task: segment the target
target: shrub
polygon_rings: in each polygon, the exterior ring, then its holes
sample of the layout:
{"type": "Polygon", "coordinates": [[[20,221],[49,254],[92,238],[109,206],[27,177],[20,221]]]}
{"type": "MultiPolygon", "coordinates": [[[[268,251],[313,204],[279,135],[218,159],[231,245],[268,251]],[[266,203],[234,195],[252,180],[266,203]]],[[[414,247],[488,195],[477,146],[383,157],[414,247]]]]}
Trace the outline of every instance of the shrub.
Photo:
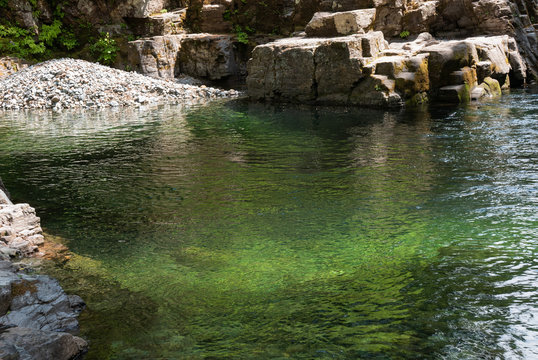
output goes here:
{"type": "Polygon", "coordinates": [[[90,46],[90,50],[92,54],[96,57],[98,62],[104,65],[112,65],[116,59],[119,48],[117,45],[115,40],[110,37],[109,33],[101,34],[101,36],[94,44],[90,46]]]}

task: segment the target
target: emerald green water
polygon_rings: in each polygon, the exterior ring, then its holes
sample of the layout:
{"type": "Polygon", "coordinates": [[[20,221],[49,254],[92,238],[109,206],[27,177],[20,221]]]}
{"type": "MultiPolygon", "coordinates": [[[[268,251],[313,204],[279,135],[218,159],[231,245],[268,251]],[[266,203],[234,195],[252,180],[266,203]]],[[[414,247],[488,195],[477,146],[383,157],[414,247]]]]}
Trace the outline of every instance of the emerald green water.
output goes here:
{"type": "Polygon", "coordinates": [[[91,113],[0,113],[0,174],[15,200],[35,205],[47,232],[62,237],[75,256],[68,262],[48,265],[47,271],[60,279],[64,288],[85,298],[89,308],[80,316],[81,334],[92,342],[86,359],[528,359],[538,357],[538,93],[520,92],[480,106],[455,108],[432,107],[426,110],[402,113],[355,109],[257,105],[234,101],[187,108],[166,107],[153,110],[91,113]]]}

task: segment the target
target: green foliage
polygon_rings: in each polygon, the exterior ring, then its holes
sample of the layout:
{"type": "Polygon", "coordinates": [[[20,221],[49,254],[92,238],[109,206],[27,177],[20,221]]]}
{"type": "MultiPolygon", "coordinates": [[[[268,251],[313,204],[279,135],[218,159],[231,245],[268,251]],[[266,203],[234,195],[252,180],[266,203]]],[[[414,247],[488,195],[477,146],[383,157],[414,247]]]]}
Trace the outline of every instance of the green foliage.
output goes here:
{"type": "Polygon", "coordinates": [[[7,8],[8,4],[8,1],[10,0],[0,0],[0,8],[7,8]]]}
{"type": "Polygon", "coordinates": [[[62,24],[59,20],[54,20],[54,22],[50,25],[45,25],[47,24],[42,25],[41,30],[39,34],[39,40],[43,41],[47,46],[52,46],[55,40],[57,39],[61,32],[62,24]]]}
{"type": "Polygon", "coordinates": [[[96,56],[98,62],[104,65],[112,65],[116,59],[119,48],[116,43],[116,41],[110,37],[109,33],[101,34],[101,36],[94,44],[90,46],[90,50],[94,56],[96,56]]]}
{"type": "Polygon", "coordinates": [[[249,36],[248,36],[247,32],[245,32],[241,26],[237,25],[235,27],[235,32],[237,37],[237,41],[244,44],[248,44],[249,40],[249,36]]]}
{"type": "Polygon", "coordinates": [[[159,12],[162,14],[166,13],[169,11],[167,9],[163,9],[159,12]]]}
{"type": "Polygon", "coordinates": [[[0,53],[3,53],[25,58],[34,57],[45,53],[46,49],[44,42],[36,42],[28,30],[13,26],[8,26],[0,25],[0,53]]]}
{"type": "Polygon", "coordinates": [[[406,30],[403,31],[399,34],[400,38],[405,39],[403,38],[407,38],[410,34],[410,32],[406,30]]]}

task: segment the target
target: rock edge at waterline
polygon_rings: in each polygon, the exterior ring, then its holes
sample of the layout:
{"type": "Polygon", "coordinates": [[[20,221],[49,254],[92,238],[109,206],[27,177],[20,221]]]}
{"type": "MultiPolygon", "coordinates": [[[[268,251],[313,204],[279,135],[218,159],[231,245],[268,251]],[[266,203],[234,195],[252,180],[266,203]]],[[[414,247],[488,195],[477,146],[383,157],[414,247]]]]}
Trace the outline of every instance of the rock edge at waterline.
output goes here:
{"type": "Polygon", "coordinates": [[[0,359],[35,360],[71,360],[85,351],[88,345],[86,341],[74,335],[79,331],[77,317],[85,305],[82,299],[75,295],[66,295],[57,280],[45,275],[30,274],[19,264],[13,264],[9,260],[40,253],[38,246],[44,243],[40,222],[33,208],[26,204],[13,204],[4,191],[0,188],[0,359]]]}
{"type": "Polygon", "coordinates": [[[225,90],[203,86],[190,85],[153,78],[133,72],[129,72],[108,67],[95,63],[74,59],[64,58],[44,62],[26,68],[0,80],[0,110],[41,109],[49,109],[58,110],[76,108],[105,108],[125,106],[137,107],[148,105],[171,104],[179,104],[223,98],[237,97],[241,93],[235,90],[225,90]]]}

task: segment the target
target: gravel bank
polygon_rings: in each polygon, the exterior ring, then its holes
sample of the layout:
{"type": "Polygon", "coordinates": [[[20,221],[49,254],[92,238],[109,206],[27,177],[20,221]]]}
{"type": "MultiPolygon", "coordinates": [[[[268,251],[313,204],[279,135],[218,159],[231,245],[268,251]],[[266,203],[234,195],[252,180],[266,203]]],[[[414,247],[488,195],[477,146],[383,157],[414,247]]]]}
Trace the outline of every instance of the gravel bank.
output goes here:
{"type": "Polygon", "coordinates": [[[0,110],[37,109],[51,109],[58,110],[72,108],[98,108],[128,106],[138,107],[143,105],[170,104],[239,96],[240,92],[233,90],[225,90],[207,87],[184,84],[152,78],[137,73],[124,71],[81,60],[71,59],[55,59],[31,66],[0,80],[0,110]]]}

